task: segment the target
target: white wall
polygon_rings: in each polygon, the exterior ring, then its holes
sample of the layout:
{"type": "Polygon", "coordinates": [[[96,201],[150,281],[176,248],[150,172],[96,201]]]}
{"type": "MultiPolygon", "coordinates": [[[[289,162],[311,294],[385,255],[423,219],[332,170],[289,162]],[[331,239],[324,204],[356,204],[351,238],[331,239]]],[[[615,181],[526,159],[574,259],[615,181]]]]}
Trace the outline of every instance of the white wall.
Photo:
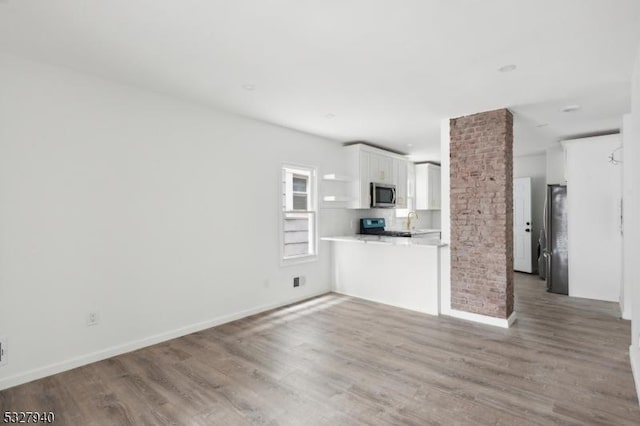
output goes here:
{"type": "MultiPolygon", "coordinates": [[[[8,365],[0,367],[0,389],[6,387],[284,303],[330,290],[330,243],[321,242],[318,262],[282,268],[279,264],[280,163],[285,162],[317,165],[320,173],[343,172],[341,149],[338,143],[57,68],[0,56],[0,293],[0,335],[9,338],[8,365]],[[85,318],[92,308],[100,311],[100,325],[88,327],[85,318]],[[295,275],[306,275],[306,286],[293,290],[290,279],[295,275]]],[[[349,225],[343,210],[320,211],[320,234],[346,234],[349,225]]]]}
{"type": "Polygon", "coordinates": [[[440,126],[441,180],[441,242],[447,245],[441,248],[441,261],[440,294],[440,310],[442,314],[451,315],[451,259],[450,246],[451,228],[450,205],[450,119],[442,119],[440,126]]]}
{"type": "Polygon", "coordinates": [[[608,159],[610,153],[621,145],[621,135],[611,135],[564,141],[566,150],[567,203],[568,225],[569,278],[569,296],[619,302],[622,277],[622,237],[620,231],[620,208],[622,180],[622,171],[620,166],[611,164],[608,159]]]}
{"type": "Polygon", "coordinates": [[[565,173],[565,156],[563,147],[560,145],[546,149],[546,176],[547,184],[566,184],[565,173]]]}
{"type": "Polygon", "coordinates": [[[546,155],[543,154],[514,157],[513,178],[527,177],[531,177],[532,186],[531,184],[532,232],[532,258],[533,272],[537,271],[538,261],[537,245],[540,232],[543,228],[544,220],[544,203],[546,195],[546,155]]]}
{"type": "Polygon", "coordinates": [[[632,118],[631,114],[627,114],[623,118],[622,141],[624,149],[616,154],[616,158],[622,159],[621,167],[623,176],[622,180],[623,186],[623,212],[624,222],[623,226],[624,230],[623,239],[623,275],[621,292],[620,297],[620,303],[623,319],[631,320],[632,304],[632,294],[634,270],[637,259],[633,257],[633,249],[632,240],[628,238],[629,232],[632,232],[634,217],[632,206],[633,200],[633,187],[632,183],[633,169],[633,159],[625,155],[630,149],[633,153],[633,148],[628,147],[632,144],[633,139],[631,134],[632,118]]]}
{"type": "Polygon", "coordinates": [[[630,178],[631,186],[631,196],[630,200],[633,220],[627,220],[625,227],[625,238],[630,240],[624,246],[632,251],[628,255],[636,262],[628,277],[632,282],[632,331],[630,351],[631,364],[633,368],[637,392],[640,399],[640,277],[637,259],[640,259],[640,228],[638,220],[640,193],[640,75],[640,45],[636,55],[635,65],[632,78],[631,111],[630,125],[631,129],[631,142],[625,146],[624,160],[627,167],[631,168],[630,178]]]}

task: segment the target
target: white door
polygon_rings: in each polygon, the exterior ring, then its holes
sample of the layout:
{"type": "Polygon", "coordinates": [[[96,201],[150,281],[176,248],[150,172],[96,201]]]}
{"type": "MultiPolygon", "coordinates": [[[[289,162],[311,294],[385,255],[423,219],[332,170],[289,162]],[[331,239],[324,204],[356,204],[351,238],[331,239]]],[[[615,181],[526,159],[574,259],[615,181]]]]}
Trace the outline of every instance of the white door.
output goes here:
{"type": "Polygon", "coordinates": [[[532,273],[532,241],[531,237],[532,233],[531,212],[531,177],[515,178],[513,187],[514,193],[513,204],[514,202],[514,219],[513,223],[514,229],[513,233],[514,241],[514,270],[528,273],[532,273]]]}

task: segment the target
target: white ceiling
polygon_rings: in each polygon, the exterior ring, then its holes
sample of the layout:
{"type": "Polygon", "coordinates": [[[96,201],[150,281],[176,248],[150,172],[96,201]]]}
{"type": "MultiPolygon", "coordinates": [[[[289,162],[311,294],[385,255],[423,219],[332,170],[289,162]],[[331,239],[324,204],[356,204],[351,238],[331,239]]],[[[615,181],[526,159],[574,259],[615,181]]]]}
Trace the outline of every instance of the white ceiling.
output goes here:
{"type": "Polygon", "coordinates": [[[630,74],[640,39],[640,0],[312,0],[0,0],[0,51],[68,67],[183,98],[187,98],[247,116],[343,141],[364,140],[409,153],[418,161],[439,158],[439,119],[506,107],[516,115],[516,155],[535,153],[562,137],[619,128],[622,114],[629,111],[630,74]],[[566,104],[581,104],[582,110],[565,114],[558,110],[566,104]],[[514,72],[500,73],[498,68],[509,63],[518,65],[514,72]],[[247,83],[256,86],[254,91],[242,89],[247,83]]]}

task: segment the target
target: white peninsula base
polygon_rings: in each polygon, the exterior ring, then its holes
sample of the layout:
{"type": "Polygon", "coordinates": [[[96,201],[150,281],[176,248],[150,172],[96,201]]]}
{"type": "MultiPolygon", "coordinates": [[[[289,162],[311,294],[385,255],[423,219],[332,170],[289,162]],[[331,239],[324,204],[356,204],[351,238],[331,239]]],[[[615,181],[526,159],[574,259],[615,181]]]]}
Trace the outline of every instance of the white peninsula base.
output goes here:
{"type": "Polygon", "coordinates": [[[324,238],[333,241],[333,290],[338,293],[434,315],[439,315],[440,251],[441,245],[436,244],[404,243],[365,240],[354,238],[324,238]]]}

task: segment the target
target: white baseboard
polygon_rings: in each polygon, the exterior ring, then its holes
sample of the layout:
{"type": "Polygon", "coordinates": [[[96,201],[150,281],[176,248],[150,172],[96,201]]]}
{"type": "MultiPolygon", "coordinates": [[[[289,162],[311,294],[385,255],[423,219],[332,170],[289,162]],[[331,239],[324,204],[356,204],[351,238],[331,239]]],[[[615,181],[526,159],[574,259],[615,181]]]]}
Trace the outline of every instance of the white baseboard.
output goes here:
{"type": "Polygon", "coordinates": [[[506,319],[499,318],[478,314],[462,311],[451,309],[443,314],[453,317],[466,320],[480,323],[493,326],[504,328],[510,328],[517,319],[516,313],[515,311],[506,319]]]}
{"type": "Polygon", "coordinates": [[[281,302],[260,306],[235,313],[218,317],[148,337],[83,355],[41,367],[0,379],[0,390],[2,390],[69,370],[129,352],[193,333],[253,315],[273,309],[329,293],[329,290],[316,293],[309,294],[302,297],[294,298],[281,302]]]}
{"type": "MultiPolygon", "coordinates": [[[[450,309],[445,312],[441,312],[442,315],[454,317],[461,319],[504,328],[510,328],[517,319],[517,316],[515,311],[506,319],[504,319],[450,309]]],[[[347,296],[396,307],[407,309],[406,307],[389,304],[384,301],[358,296],[343,292],[337,291],[334,288],[333,292],[347,296]]],[[[426,314],[438,316],[438,313],[419,310],[411,309],[426,314]]]]}
{"type": "Polygon", "coordinates": [[[631,345],[629,349],[630,361],[632,372],[634,378],[636,389],[636,396],[640,405],[640,347],[634,346],[636,345],[631,345]]]}

